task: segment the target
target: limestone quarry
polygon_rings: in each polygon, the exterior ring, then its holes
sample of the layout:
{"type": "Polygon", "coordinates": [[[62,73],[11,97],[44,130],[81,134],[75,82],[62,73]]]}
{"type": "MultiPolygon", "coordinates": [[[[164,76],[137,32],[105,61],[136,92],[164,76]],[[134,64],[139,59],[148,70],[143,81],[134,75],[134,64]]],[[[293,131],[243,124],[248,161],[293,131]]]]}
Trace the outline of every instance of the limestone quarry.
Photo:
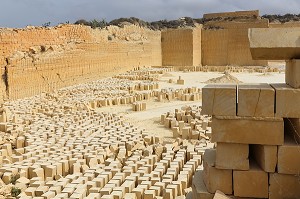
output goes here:
{"type": "Polygon", "coordinates": [[[277,23],[259,15],[259,10],[221,13],[211,13],[203,15],[202,24],[193,24],[187,27],[180,25],[176,28],[155,28],[155,24],[146,25],[132,24],[112,25],[94,29],[88,26],[67,24],[54,27],[29,27],[22,29],[0,28],[0,61],[2,81],[0,83],[0,198],[43,199],[61,199],[65,198],[80,199],[186,199],[268,198],[273,199],[300,199],[300,146],[300,68],[300,22],[277,23]]]}

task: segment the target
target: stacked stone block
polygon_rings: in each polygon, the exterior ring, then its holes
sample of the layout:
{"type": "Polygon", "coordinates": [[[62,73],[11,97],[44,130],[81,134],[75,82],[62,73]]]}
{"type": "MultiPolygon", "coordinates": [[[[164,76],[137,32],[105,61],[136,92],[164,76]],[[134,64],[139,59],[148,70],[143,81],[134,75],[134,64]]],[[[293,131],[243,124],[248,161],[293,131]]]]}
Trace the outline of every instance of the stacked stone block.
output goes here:
{"type": "Polygon", "coordinates": [[[275,199],[280,198],[300,198],[300,192],[299,173],[300,169],[299,138],[299,124],[300,112],[298,100],[300,96],[299,87],[300,76],[298,72],[300,66],[298,60],[292,59],[300,56],[298,38],[300,29],[251,29],[249,33],[251,52],[254,59],[284,59],[288,60],[286,68],[286,84],[224,85],[210,85],[203,88],[203,113],[212,115],[212,141],[217,143],[216,149],[206,151],[204,158],[204,171],[198,178],[194,178],[194,189],[198,198],[212,198],[212,194],[219,190],[226,194],[238,197],[275,199]]]}
{"type": "Polygon", "coordinates": [[[300,183],[295,181],[298,179],[297,173],[300,169],[300,165],[297,157],[300,157],[294,150],[300,149],[294,136],[297,135],[289,118],[299,117],[299,112],[292,107],[296,105],[286,103],[288,99],[292,99],[288,94],[293,93],[293,99],[297,96],[297,89],[284,84],[243,84],[239,85],[209,85],[203,88],[203,113],[212,115],[212,141],[217,143],[216,149],[206,151],[204,158],[204,169],[202,177],[194,180],[203,180],[209,196],[219,190],[226,194],[238,197],[257,198],[296,198],[300,197],[299,193],[300,183]]]}

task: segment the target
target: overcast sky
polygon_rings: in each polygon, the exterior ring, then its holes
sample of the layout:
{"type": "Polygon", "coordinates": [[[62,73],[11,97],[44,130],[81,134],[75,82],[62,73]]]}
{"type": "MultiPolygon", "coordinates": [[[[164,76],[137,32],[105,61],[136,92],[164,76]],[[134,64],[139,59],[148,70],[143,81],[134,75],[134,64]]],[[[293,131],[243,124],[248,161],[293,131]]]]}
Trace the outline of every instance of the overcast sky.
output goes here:
{"type": "Polygon", "coordinates": [[[0,27],[23,27],[30,25],[40,26],[47,22],[51,22],[51,26],[68,21],[72,23],[79,19],[105,19],[108,21],[122,17],[136,17],[148,21],[152,21],[164,19],[177,19],[186,16],[197,18],[201,18],[204,13],[259,9],[261,14],[283,14],[287,13],[300,14],[300,0],[105,0],[19,0],[0,0],[0,27]]]}

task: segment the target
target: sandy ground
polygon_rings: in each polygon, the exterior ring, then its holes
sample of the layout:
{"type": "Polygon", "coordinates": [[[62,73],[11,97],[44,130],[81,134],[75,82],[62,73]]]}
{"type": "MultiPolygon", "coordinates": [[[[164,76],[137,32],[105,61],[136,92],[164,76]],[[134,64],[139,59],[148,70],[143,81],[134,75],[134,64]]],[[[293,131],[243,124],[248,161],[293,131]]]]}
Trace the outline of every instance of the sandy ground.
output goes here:
{"type": "MultiPolygon", "coordinates": [[[[187,105],[201,105],[201,101],[190,101],[188,102],[184,101],[174,100],[170,102],[157,102],[156,99],[152,99],[147,102],[147,111],[137,112],[132,111],[131,105],[127,105],[104,107],[98,110],[106,112],[117,113],[123,115],[126,121],[146,129],[146,131],[151,134],[163,137],[166,142],[167,142],[172,140],[172,131],[166,128],[160,124],[160,115],[169,111],[174,112],[175,109],[187,105]]],[[[221,73],[213,72],[169,72],[169,73],[162,75],[159,80],[160,88],[179,88],[196,87],[201,88],[206,85],[204,82],[212,78],[220,77],[225,74],[221,73]],[[168,83],[168,79],[173,79],[175,83],[179,76],[185,80],[185,85],[180,85],[173,83],[168,83]]],[[[230,73],[244,83],[285,83],[285,77],[284,73],[280,73],[269,73],[265,74],[259,73],[230,73]]]]}

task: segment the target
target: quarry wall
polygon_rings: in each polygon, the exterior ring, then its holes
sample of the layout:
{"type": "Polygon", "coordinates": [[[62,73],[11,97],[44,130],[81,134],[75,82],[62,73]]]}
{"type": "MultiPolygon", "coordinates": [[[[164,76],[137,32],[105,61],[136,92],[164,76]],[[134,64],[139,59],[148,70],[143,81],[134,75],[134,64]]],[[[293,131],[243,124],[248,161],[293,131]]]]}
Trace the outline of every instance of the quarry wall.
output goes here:
{"type": "Polygon", "coordinates": [[[0,29],[0,61],[2,80],[0,84],[1,100],[8,99],[15,99],[27,97],[44,92],[48,92],[60,88],[93,80],[111,76],[117,73],[121,73],[139,66],[159,66],[162,64],[161,51],[161,32],[141,28],[137,26],[126,26],[121,29],[117,27],[108,27],[102,30],[96,29],[92,29],[86,26],[70,25],[64,25],[53,28],[47,28],[7,29],[0,29]]]}
{"type": "Polygon", "coordinates": [[[261,61],[253,60],[251,56],[250,50],[250,46],[248,38],[248,29],[243,28],[241,29],[229,29],[211,30],[207,29],[202,31],[202,65],[215,66],[237,65],[240,66],[258,66],[263,65],[265,66],[269,63],[266,61],[261,61]]]}
{"type": "Polygon", "coordinates": [[[221,17],[232,17],[232,19],[238,16],[247,16],[251,18],[234,19],[235,21],[222,20],[218,21],[210,21],[206,22],[202,31],[202,65],[220,66],[229,65],[253,66],[268,65],[268,61],[261,61],[253,60],[251,54],[250,50],[250,46],[248,38],[248,28],[265,28],[269,27],[269,23],[268,19],[261,19],[256,17],[259,16],[258,11],[248,11],[244,12],[238,12],[222,13],[208,14],[203,16],[208,18],[221,17]]]}
{"type": "Polygon", "coordinates": [[[170,29],[162,31],[155,31],[134,25],[121,27],[109,26],[103,29],[93,29],[87,26],[75,25],[63,25],[49,28],[35,27],[28,27],[24,29],[0,29],[0,103],[7,99],[12,100],[31,96],[44,92],[50,92],[63,87],[107,77],[133,69],[139,66],[199,66],[203,65],[214,66],[225,66],[229,65],[246,66],[255,66],[268,65],[268,61],[258,60],[252,60],[248,38],[248,28],[287,27],[298,27],[300,23],[270,24],[267,19],[260,19],[258,11],[248,11],[246,12],[216,13],[203,15],[207,19],[212,19],[195,28],[181,29],[170,29]],[[213,18],[222,18],[217,20],[213,18]]]}

